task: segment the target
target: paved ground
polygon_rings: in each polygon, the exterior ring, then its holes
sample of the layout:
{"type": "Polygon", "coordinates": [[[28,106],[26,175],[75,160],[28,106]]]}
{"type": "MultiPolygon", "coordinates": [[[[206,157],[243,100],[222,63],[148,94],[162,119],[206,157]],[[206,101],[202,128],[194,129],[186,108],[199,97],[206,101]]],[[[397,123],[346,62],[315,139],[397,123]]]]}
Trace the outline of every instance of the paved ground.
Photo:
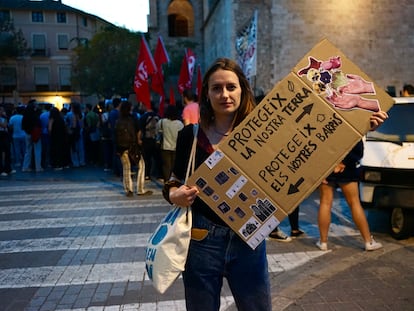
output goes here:
{"type": "MultiPolygon", "coordinates": [[[[123,195],[120,179],[99,169],[83,168],[59,172],[48,171],[41,174],[29,173],[18,173],[10,177],[0,179],[0,310],[158,310],[179,311],[184,310],[183,290],[181,281],[177,281],[164,295],[157,295],[145,275],[143,262],[145,241],[169,206],[162,200],[159,182],[148,182],[147,187],[155,192],[153,196],[128,198],[123,195]]],[[[368,253],[362,250],[362,242],[351,221],[346,205],[339,196],[335,203],[330,238],[330,252],[321,252],[314,245],[319,234],[315,223],[318,203],[316,195],[312,195],[301,206],[300,223],[307,235],[290,243],[268,242],[269,269],[271,274],[274,310],[414,310],[414,238],[403,241],[396,241],[390,238],[386,232],[387,223],[383,214],[369,212],[368,217],[373,233],[385,246],[383,250],[368,253]]],[[[222,294],[222,310],[236,310],[231,294],[226,285],[222,294]]],[[[281,226],[287,233],[289,229],[286,220],[281,226]]]]}

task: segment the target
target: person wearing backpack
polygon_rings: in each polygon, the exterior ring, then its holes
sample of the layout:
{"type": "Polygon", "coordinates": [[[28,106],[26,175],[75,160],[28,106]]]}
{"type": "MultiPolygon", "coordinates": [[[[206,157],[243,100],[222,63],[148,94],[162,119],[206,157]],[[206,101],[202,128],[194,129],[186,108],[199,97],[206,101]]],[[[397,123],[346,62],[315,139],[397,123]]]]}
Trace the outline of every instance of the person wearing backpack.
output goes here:
{"type": "Polygon", "coordinates": [[[150,180],[152,175],[153,176],[159,179],[162,178],[162,161],[161,156],[160,149],[156,142],[157,132],[157,124],[160,118],[155,111],[151,110],[147,110],[140,119],[140,127],[142,132],[143,150],[143,155],[145,163],[145,179],[150,180]]]}
{"type": "Polygon", "coordinates": [[[131,114],[132,108],[132,103],[125,101],[120,104],[120,111],[119,118],[115,124],[115,138],[116,150],[121,160],[123,175],[122,173],[123,187],[127,197],[133,197],[133,183],[131,173],[131,159],[137,163],[132,163],[133,164],[138,166],[136,185],[137,193],[139,195],[151,195],[153,191],[145,191],[144,187],[145,185],[145,162],[139,150],[142,145],[141,133],[139,129],[139,124],[137,119],[131,114]],[[137,153],[136,155],[131,154],[132,152],[137,153]]]}

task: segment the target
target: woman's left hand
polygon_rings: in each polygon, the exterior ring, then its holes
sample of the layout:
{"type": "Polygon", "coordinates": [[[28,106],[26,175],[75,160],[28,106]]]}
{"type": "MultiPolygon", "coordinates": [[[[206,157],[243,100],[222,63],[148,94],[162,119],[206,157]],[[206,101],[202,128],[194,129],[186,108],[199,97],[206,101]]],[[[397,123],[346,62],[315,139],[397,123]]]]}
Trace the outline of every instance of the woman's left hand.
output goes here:
{"type": "Polygon", "coordinates": [[[388,114],[384,111],[379,111],[373,113],[370,118],[370,130],[372,131],[376,130],[388,117],[388,114]]]}

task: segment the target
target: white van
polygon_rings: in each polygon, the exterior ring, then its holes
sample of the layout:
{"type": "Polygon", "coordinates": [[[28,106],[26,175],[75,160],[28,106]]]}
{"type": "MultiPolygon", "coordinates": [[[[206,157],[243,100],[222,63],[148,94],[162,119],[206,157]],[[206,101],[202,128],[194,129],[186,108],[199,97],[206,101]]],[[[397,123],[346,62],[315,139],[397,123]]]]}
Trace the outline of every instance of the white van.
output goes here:
{"type": "Polygon", "coordinates": [[[409,237],[414,231],[414,97],[403,97],[399,98],[395,98],[395,105],[388,111],[389,117],[376,131],[370,132],[366,135],[364,143],[365,147],[364,151],[364,155],[361,161],[362,175],[360,186],[361,203],[366,208],[390,209],[392,211],[390,219],[391,227],[390,231],[392,236],[397,239],[403,239],[409,237]]]}

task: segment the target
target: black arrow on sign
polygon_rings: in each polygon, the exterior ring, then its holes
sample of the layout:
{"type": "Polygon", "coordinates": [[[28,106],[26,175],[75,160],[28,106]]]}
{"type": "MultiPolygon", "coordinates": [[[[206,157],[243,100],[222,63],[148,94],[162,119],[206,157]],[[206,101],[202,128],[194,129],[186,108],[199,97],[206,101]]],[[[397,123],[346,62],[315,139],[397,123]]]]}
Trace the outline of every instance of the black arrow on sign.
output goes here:
{"type": "Polygon", "coordinates": [[[298,187],[304,182],[304,178],[302,177],[293,185],[294,184],[290,184],[288,192],[288,195],[293,194],[299,192],[299,191],[298,187]]]}
{"type": "Polygon", "coordinates": [[[308,105],[307,105],[303,107],[303,112],[297,117],[295,121],[296,121],[297,124],[306,114],[310,115],[312,109],[314,104],[313,103],[308,105]]]}

